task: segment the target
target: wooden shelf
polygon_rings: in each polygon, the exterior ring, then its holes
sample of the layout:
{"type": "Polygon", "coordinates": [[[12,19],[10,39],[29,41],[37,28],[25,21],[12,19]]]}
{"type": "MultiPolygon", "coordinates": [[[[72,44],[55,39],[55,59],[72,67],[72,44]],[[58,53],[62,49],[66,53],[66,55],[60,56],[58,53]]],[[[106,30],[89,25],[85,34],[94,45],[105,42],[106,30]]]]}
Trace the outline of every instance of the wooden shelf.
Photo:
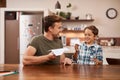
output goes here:
{"type": "Polygon", "coordinates": [[[85,31],[81,30],[63,30],[62,33],[70,33],[68,32],[72,33],[70,32],[79,33],[83,33],[85,31]]]}
{"type": "MultiPolygon", "coordinates": [[[[68,20],[63,20],[63,23],[68,22],[69,25],[69,21],[71,23],[78,22],[82,22],[82,23],[85,22],[91,22],[95,20],[93,19],[78,19],[80,20],[70,19],[71,20],[66,19],[68,20]]],[[[83,33],[85,31],[81,30],[68,30],[66,27],[62,32],[62,33],[66,33],[64,34],[69,33],[83,33]]],[[[66,23],[66,25],[67,25],[67,24],[66,23]]],[[[73,28],[74,28],[74,27],[73,26],[73,28]]],[[[81,23],[80,23],[80,24],[81,24],[81,23]]]]}
{"type": "Polygon", "coordinates": [[[95,20],[93,19],[89,19],[91,20],[85,19],[74,20],[70,19],[72,20],[63,20],[63,22],[81,22],[82,21],[83,22],[85,21],[90,22],[95,20]]]}

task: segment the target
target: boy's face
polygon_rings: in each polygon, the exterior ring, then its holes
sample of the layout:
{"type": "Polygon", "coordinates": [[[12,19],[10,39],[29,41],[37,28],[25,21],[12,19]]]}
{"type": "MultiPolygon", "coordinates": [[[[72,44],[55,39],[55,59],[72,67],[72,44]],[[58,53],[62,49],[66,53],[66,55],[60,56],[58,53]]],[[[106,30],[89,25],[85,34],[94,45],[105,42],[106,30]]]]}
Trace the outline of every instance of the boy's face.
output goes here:
{"type": "Polygon", "coordinates": [[[85,37],[85,42],[90,45],[94,43],[96,37],[92,32],[91,30],[87,29],[86,29],[84,33],[85,37]]]}

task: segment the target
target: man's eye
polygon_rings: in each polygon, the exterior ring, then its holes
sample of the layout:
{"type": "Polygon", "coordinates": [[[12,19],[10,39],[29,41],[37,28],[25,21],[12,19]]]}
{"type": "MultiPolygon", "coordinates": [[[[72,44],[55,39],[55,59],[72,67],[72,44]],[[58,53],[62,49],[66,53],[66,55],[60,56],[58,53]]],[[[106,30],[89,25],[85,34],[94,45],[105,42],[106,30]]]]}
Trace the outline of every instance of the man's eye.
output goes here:
{"type": "Polygon", "coordinates": [[[63,29],[63,27],[59,27],[59,29],[63,29]]]}

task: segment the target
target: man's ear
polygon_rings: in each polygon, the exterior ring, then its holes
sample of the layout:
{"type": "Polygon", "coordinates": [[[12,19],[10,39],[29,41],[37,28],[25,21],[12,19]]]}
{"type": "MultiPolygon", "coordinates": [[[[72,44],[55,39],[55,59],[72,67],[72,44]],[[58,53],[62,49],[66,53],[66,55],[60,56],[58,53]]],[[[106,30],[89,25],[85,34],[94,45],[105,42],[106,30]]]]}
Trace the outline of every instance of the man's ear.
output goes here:
{"type": "Polygon", "coordinates": [[[53,27],[50,26],[48,29],[50,29],[48,30],[52,32],[53,27]]]}

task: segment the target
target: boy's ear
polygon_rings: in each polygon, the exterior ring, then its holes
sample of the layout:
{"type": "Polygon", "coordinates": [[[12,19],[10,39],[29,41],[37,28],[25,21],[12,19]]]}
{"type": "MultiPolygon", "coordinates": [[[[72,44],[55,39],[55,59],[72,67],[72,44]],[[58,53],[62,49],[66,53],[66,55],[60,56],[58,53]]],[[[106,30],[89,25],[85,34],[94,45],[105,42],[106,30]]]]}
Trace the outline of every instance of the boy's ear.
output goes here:
{"type": "Polygon", "coordinates": [[[98,40],[99,38],[99,36],[97,35],[95,35],[95,40],[98,40]]]}

